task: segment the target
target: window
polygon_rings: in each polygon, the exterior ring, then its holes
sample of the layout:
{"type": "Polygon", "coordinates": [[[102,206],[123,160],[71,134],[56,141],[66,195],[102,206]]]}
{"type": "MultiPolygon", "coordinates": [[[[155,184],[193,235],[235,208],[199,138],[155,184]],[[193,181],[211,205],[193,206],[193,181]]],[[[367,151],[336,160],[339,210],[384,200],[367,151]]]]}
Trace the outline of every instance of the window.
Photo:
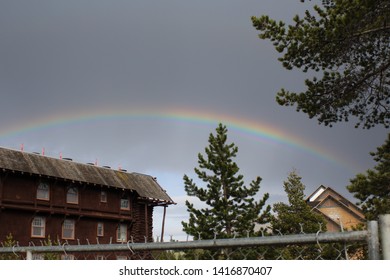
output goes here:
{"type": "Polygon", "coordinates": [[[39,254],[35,253],[33,254],[32,255],[32,260],[44,260],[44,255],[43,254],[39,254]]]}
{"type": "Polygon", "coordinates": [[[31,236],[34,237],[45,237],[45,218],[43,217],[35,217],[32,222],[31,231],[31,236]]]}
{"type": "Polygon", "coordinates": [[[102,202],[107,202],[107,192],[105,191],[101,191],[100,200],[102,202]]]}
{"type": "Polygon", "coordinates": [[[50,191],[49,186],[47,183],[42,183],[42,182],[38,185],[37,192],[37,199],[44,200],[49,200],[49,194],[50,196],[49,189],[50,191]]]}
{"type": "Polygon", "coordinates": [[[130,205],[129,200],[128,198],[122,198],[120,202],[120,209],[124,210],[128,210],[130,209],[130,205]]]}
{"type": "Polygon", "coordinates": [[[97,225],[97,236],[104,236],[104,224],[101,222],[100,221],[97,225]]]}
{"type": "Polygon", "coordinates": [[[117,242],[127,242],[127,225],[125,224],[119,224],[117,230],[117,242]]]}
{"type": "Polygon", "coordinates": [[[65,219],[63,223],[62,230],[62,238],[65,239],[74,239],[75,233],[75,224],[74,220],[65,219]]]}
{"type": "Polygon", "coordinates": [[[61,255],[61,260],[74,260],[75,258],[75,256],[70,254],[65,254],[67,255],[61,255]]]}
{"type": "Polygon", "coordinates": [[[78,189],[74,187],[70,187],[67,192],[66,201],[68,203],[74,204],[78,204],[78,189]]]}

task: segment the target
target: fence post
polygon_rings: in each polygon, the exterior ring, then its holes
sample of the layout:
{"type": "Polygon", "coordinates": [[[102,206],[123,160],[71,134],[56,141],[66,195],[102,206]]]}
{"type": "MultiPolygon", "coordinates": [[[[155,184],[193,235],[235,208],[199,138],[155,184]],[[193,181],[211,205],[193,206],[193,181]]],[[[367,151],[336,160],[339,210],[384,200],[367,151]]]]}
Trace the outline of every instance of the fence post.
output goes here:
{"type": "Polygon", "coordinates": [[[386,260],[390,260],[390,214],[385,214],[383,215],[379,215],[379,224],[380,232],[381,244],[383,259],[386,260]]]}
{"type": "Polygon", "coordinates": [[[32,251],[31,250],[27,250],[26,253],[26,260],[32,260],[32,251]]]}
{"type": "Polygon", "coordinates": [[[378,226],[378,222],[376,221],[368,221],[367,224],[368,234],[367,238],[368,248],[368,258],[371,260],[379,260],[380,258],[379,249],[379,245],[378,226]]]}

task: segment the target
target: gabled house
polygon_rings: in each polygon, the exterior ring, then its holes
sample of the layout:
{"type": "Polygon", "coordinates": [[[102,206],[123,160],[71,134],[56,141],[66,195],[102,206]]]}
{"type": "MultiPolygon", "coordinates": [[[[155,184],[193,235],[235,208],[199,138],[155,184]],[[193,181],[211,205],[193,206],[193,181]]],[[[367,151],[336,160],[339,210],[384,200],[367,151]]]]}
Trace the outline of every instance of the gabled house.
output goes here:
{"type": "MultiPolygon", "coordinates": [[[[135,242],[151,242],[153,238],[153,209],[157,206],[167,206],[175,203],[152,176],[136,173],[130,173],[124,170],[115,170],[108,167],[101,167],[91,164],[85,164],[74,162],[70,159],[58,159],[37,154],[3,148],[0,147],[0,241],[4,241],[10,233],[20,246],[39,245],[49,238],[53,241],[71,244],[99,244],[122,243],[131,240],[135,242]]],[[[103,254],[100,258],[106,258],[103,254]]]]}
{"type": "Polygon", "coordinates": [[[355,204],[351,202],[333,189],[322,185],[314,191],[307,199],[307,203],[316,211],[323,215],[327,222],[327,231],[334,232],[345,230],[349,230],[356,226],[365,222],[365,218],[363,212],[355,204]]]}

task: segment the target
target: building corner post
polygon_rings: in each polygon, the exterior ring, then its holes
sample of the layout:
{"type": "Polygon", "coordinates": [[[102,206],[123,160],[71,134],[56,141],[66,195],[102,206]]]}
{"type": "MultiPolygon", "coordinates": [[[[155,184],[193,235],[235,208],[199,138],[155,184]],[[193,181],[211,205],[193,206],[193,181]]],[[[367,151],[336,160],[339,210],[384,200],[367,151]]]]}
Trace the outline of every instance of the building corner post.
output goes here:
{"type": "Polygon", "coordinates": [[[164,242],[164,238],[165,224],[166,214],[166,210],[167,206],[165,205],[164,204],[163,217],[162,222],[161,237],[161,242],[164,242]]]}

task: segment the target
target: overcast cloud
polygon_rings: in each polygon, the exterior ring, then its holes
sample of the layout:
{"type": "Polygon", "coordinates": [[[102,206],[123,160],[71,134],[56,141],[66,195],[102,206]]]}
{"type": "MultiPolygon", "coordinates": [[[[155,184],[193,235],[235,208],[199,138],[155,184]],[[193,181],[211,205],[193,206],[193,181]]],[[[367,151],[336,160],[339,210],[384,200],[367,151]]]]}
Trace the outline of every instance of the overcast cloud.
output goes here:
{"type": "MultiPolygon", "coordinates": [[[[95,1],[0,1],[0,146],[18,149],[23,142],[26,152],[40,151],[44,146],[46,155],[58,157],[60,153],[79,162],[93,162],[156,176],[159,182],[178,204],[168,208],[166,234],[182,239],[180,220],[186,219],[185,194],[182,178],[185,173],[193,177],[193,169],[197,164],[197,154],[205,150],[209,133],[214,131],[219,121],[229,121],[217,118],[214,124],[164,118],[126,117],[81,119],[77,122],[66,122],[67,117],[99,112],[166,111],[180,109],[245,119],[265,124],[319,147],[338,160],[338,164],[296,148],[247,135],[229,127],[229,140],[239,147],[237,162],[247,183],[259,176],[263,178],[261,193],[270,192],[272,202],[285,199],[282,182],[294,167],[304,179],[307,195],[321,184],[333,187],[352,200],[345,187],[356,174],[374,166],[370,153],[385,141],[388,131],[380,127],[370,130],[355,129],[353,123],[338,124],[333,128],[325,127],[290,108],[281,107],[275,103],[275,94],[280,88],[299,89],[303,86],[303,73],[283,69],[271,44],[257,38],[257,31],[251,26],[250,16],[268,14],[275,18],[287,20],[307,7],[299,1],[272,0],[216,1],[127,1],[121,0],[95,1]],[[41,126],[46,122],[62,118],[50,126],[41,126]],[[30,130],[22,129],[33,124],[30,130]]],[[[159,235],[161,211],[156,211],[155,235],[159,235]]]]}

